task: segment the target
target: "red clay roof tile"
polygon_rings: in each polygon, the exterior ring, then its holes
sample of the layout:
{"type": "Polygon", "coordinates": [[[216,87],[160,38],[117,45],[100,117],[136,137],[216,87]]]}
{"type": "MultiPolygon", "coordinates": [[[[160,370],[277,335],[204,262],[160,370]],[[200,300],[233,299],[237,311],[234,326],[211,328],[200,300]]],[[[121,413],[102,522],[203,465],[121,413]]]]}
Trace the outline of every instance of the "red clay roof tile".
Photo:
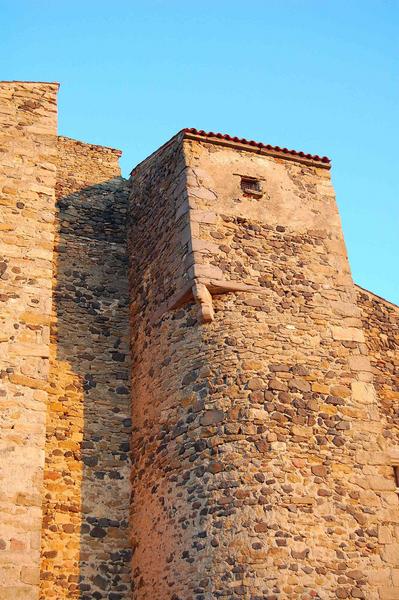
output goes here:
{"type": "Polygon", "coordinates": [[[210,132],[206,132],[203,130],[198,130],[194,128],[186,128],[182,131],[203,137],[211,137],[220,139],[224,139],[224,140],[257,147],[261,149],[264,148],[268,150],[279,152],[308,159],[310,160],[319,161],[323,163],[330,164],[331,162],[327,156],[323,156],[308,154],[301,151],[297,151],[261,143],[253,140],[248,140],[244,138],[233,137],[227,134],[210,132]]]}

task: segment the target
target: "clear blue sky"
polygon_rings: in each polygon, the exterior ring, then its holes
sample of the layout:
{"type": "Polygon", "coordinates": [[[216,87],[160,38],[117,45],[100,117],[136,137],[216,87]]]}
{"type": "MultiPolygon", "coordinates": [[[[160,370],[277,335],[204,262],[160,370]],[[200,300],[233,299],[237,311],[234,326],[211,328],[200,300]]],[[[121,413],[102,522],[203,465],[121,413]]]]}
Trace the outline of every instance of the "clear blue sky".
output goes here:
{"type": "Polygon", "coordinates": [[[354,279],[359,284],[399,304],[399,294],[398,106],[399,6],[395,0],[128,0],[47,0],[0,0],[0,78],[7,79],[60,81],[59,133],[80,139],[123,149],[122,168],[126,176],[134,165],[183,127],[196,127],[255,139],[263,142],[330,156],[333,161],[333,177],[354,279]]]}

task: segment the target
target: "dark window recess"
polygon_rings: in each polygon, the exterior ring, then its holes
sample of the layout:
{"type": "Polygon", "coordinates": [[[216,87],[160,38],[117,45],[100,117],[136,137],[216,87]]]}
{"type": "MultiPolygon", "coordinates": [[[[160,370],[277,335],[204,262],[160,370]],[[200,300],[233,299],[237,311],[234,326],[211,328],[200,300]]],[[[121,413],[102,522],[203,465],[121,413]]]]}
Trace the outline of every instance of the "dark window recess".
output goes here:
{"type": "Polygon", "coordinates": [[[398,492],[399,490],[399,465],[394,465],[396,466],[393,466],[395,481],[397,489],[398,492]]]}
{"type": "Polygon", "coordinates": [[[253,195],[258,197],[262,195],[262,188],[260,180],[252,177],[241,177],[241,189],[247,194],[253,195]]]}

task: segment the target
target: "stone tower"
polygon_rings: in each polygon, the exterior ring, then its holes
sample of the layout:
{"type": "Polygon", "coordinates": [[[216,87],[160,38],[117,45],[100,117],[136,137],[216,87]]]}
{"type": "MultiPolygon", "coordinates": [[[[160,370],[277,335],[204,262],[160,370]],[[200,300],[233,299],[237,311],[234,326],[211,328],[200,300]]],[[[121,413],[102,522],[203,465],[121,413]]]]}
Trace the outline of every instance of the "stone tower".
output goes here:
{"type": "MultiPolygon", "coordinates": [[[[370,600],[399,598],[398,503],[393,467],[397,462],[398,427],[376,393],[367,340],[361,309],[366,297],[353,285],[332,185],[328,159],[196,130],[184,130],[134,169],[131,180],[129,219],[133,423],[132,528],[134,598],[170,600],[316,598],[363,598],[370,600]]],[[[398,400],[397,357],[396,378],[389,398],[398,400]]]]}
{"type": "Polygon", "coordinates": [[[0,458],[0,600],[100,600],[126,600],[130,597],[129,502],[129,475],[130,399],[129,395],[127,262],[125,238],[126,194],[118,163],[120,151],[57,136],[57,84],[34,82],[0,82],[0,407],[1,421],[0,458]]]}
{"type": "Polygon", "coordinates": [[[355,285],[351,277],[327,159],[218,134],[185,129],[136,167],[129,182],[120,177],[118,150],[57,136],[57,83],[0,82],[0,600],[294,600],[352,598],[395,600],[399,597],[399,307],[355,285]]]}

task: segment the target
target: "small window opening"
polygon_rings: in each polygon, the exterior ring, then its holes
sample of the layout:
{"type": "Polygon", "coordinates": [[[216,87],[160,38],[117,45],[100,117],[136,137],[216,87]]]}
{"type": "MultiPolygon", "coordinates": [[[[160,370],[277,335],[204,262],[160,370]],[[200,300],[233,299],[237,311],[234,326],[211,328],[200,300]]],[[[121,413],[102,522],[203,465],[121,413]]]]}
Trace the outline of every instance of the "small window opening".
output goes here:
{"type": "Polygon", "coordinates": [[[262,196],[263,192],[262,191],[261,181],[253,177],[243,176],[241,178],[241,188],[244,193],[257,197],[262,196]]]}
{"type": "Polygon", "coordinates": [[[399,494],[399,465],[394,465],[396,466],[393,466],[394,475],[396,487],[396,490],[399,494]]]}

